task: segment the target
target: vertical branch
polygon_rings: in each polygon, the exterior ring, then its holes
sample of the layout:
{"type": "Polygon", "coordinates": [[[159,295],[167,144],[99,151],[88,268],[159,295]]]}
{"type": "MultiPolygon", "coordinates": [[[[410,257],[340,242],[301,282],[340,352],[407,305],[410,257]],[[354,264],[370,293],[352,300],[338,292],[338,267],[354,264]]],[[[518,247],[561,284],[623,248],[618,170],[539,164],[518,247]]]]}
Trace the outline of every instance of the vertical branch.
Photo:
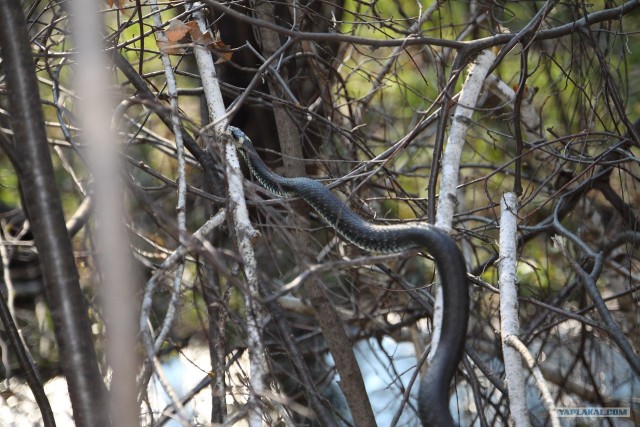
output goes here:
{"type": "MultiPolygon", "coordinates": [[[[171,109],[171,127],[175,137],[176,149],[176,155],[178,162],[178,193],[176,210],[177,214],[178,236],[180,245],[184,245],[187,231],[186,224],[186,190],[184,146],[179,115],[177,84],[169,56],[161,50],[160,55],[166,79],[171,109]]],[[[171,298],[161,330],[156,339],[154,354],[160,347],[169,332],[172,325],[178,303],[184,266],[184,262],[180,262],[174,275],[174,281],[171,298]]],[[[162,22],[156,0],[150,2],[154,23],[158,27],[162,27],[162,22]]],[[[157,40],[169,44],[164,31],[159,30],[156,34],[157,40]]]]}
{"type": "Polygon", "coordinates": [[[528,75],[528,50],[527,46],[523,44],[523,49],[521,53],[521,72],[514,104],[514,114],[513,118],[514,124],[514,135],[516,144],[515,163],[515,169],[514,186],[513,190],[516,196],[520,197],[523,191],[522,184],[522,164],[523,138],[521,118],[521,109],[523,101],[523,94],[525,93],[526,83],[528,75]]]}
{"type": "Polygon", "coordinates": [[[10,258],[9,249],[10,241],[5,239],[4,230],[0,230],[0,259],[2,263],[3,279],[7,292],[7,299],[6,303],[11,316],[15,316],[14,306],[15,300],[15,290],[11,276],[10,265],[10,258]]]}
{"type": "MultiPolygon", "coordinates": [[[[259,300],[259,287],[257,271],[257,264],[253,248],[252,240],[257,234],[250,221],[245,201],[239,162],[235,148],[231,143],[226,143],[225,147],[226,169],[228,187],[229,211],[236,235],[238,248],[243,261],[244,272],[248,286],[248,292],[245,296],[245,304],[247,311],[247,323],[248,347],[250,363],[250,378],[251,392],[248,403],[250,408],[249,423],[250,427],[260,427],[262,423],[262,414],[258,404],[258,398],[264,395],[267,390],[266,379],[267,370],[264,346],[262,339],[260,326],[263,322],[259,300]]],[[[214,64],[211,54],[206,48],[196,45],[194,51],[201,77],[211,121],[215,122],[225,115],[224,105],[214,64]]],[[[207,28],[202,12],[196,10],[194,17],[201,31],[205,32],[207,28]]],[[[221,132],[227,125],[226,120],[221,120],[215,126],[216,132],[221,132]]],[[[194,7],[199,4],[195,2],[194,7]]]]}
{"type": "Polygon", "coordinates": [[[518,202],[516,194],[510,192],[503,195],[501,202],[499,279],[500,291],[500,315],[502,328],[501,333],[502,338],[506,380],[508,386],[510,411],[516,426],[521,427],[529,427],[529,422],[526,405],[524,372],[522,368],[522,361],[517,350],[507,344],[505,340],[510,336],[517,336],[519,332],[518,307],[518,298],[516,282],[517,247],[517,222],[518,202]]]}
{"type": "Polygon", "coordinates": [[[76,76],[75,81],[80,100],[79,119],[82,125],[84,141],[89,148],[89,165],[92,173],[95,196],[95,228],[98,272],[97,277],[100,284],[99,293],[103,307],[107,338],[107,359],[113,373],[110,388],[110,404],[112,423],[117,426],[132,427],[139,425],[139,407],[137,401],[136,375],[138,366],[136,350],[137,342],[137,331],[134,327],[137,309],[134,274],[127,237],[122,222],[125,210],[124,203],[123,183],[120,179],[120,164],[117,151],[117,138],[110,128],[111,105],[109,101],[112,97],[109,88],[113,85],[107,72],[108,63],[103,53],[104,46],[102,37],[104,25],[98,9],[98,2],[79,0],[72,3],[71,23],[74,41],[78,49],[76,76]]]}
{"type": "MultiPolygon", "coordinates": [[[[303,158],[303,154],[300,131],[294,120],[287,111],[285,106],[279,103],[273,103],[273,111],[277,127],[278,135],[283,155],[282,159],[285,171],[287,171],[287,176],[303,176],[306,172],[304,167],[304,163],[299,160],[303,158]]],[[[267,57],[273,56],[275,52],[278,52],[280,47],[280,39],[278,34],[274,31],[261,26],[257,28],[262,46],[262,52],[267,57]]],[[[259,0],[251,2],[255,4],[254,10],[256,15],[267,22],[275,24],[274,15],[274,7],[272,2],[267,0],[259,0]]],[[[275,81],[277,70],[269,66],[269,72],[266,79],[270,93],[274,96],[279,96],[275,81]]],[[[282,87],[283,91],[287,89],[282,87]]]]}
{"type": "MultiPolygon", "coordinates": [[[[156,273],[152,279],[148,281],[145,289],[140,318],[140,326],[147,354],[147,358],[154,368],[156,375],[165,391],[172,401],[177,411],[178,417],[186,423],[187,419],[183,406],[175,392],[167,380],[158,361],[156,354],[165,338],[169,332],[174,318],[179,299],[182,276],[184,269],[183,257],[185,253],[178,250],[174,252],[172,269],[176,269],[170,302],[160,332],[156,338],[154,344],[153,331],[149,319],[154,292],[159,275],[156,273]]],[[[177,86],[171,62],[167,54],[161,51],[160,55],[163,66],[170,99],[171,112],[168,123],[175,137],[178,166],[178,190],[177,217],[180,248],[185,247],[186,229],[186,220],[185,203],[186,191],[184,149],[184,143],[179,116],[177,86]]],[[[159,29],[162,25],[159,8],[156,1],[151,1],[150,4],[153,15],[154,23],[159,29]]],[[[163,30],[159,30],[156,34],[158,41],[167,43],[167,38],[163,30]]]]}
{"type": "Polygon", "coordinates": [[[70,239],[67,233],[60,199],[55,183],[53,167],[49,151],[34,66],[21,2],[17,0],[0,1],[0,40],[7,83],[6,87],[10,98],[9,111],[16,142],[13,161],[18,175],[25,210],[28,214],[43,273],[48,303],[51,310],[62,369],[67,379],[75,420],[81,426],[103,426],[109,424],[105,403],[106,391],[98,366],[86,305],[80,286],[70,239]]]}

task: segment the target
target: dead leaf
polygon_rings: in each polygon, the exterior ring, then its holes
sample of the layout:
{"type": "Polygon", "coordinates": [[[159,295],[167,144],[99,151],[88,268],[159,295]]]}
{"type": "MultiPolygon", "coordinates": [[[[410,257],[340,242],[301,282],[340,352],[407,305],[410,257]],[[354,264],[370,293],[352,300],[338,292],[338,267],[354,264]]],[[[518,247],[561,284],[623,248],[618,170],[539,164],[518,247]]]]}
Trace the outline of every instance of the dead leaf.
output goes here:
{"type": "Polygon", "coordinates": [[[186,53],[187,44],[185,38],[188,33],[193,43],[194,44],[205,47],[214,51],[218,56],[217,64],[229,61],[233,54],[229,46],[222,41],[218,32],[214,35],[209,31],[202,33],[196,21],[189,21],[185,23],[177,19],[171,21],[165,32],[168,41],[157,40],[158,47],[165,53],[175,55],[186,53]]]}
{"type": "Polygon", "coordinates": [[[191,28],[187,25],[178,19],[173,19],[170,23],[165,32],[167,38],[169,42],[176,43],[181,40],[190,32],[191,28]]]}

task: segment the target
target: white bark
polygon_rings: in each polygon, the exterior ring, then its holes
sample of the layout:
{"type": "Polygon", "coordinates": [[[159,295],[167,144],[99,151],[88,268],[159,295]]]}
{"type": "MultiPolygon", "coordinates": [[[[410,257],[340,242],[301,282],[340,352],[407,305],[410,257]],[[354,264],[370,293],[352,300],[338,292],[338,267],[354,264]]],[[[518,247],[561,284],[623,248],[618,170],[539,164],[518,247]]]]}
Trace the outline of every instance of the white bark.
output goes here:
{"type": "Polygon", "coordinates": [[[499,272],[501,332],[502,338],[506,380],[509,393],[509,403],[512,419],[517,427],[525,427],[530,426],[526,404],[525,378],[519,353],[505,342],[508,336],[517,336],[519,332],[518,307],[518,294],[516,282],[517,248],[517,221],[518,203],[516,193],[505,193],[501,201],[499,272]]]}
{"type": "MultiPolygon", "coordinates": [[[[176,181],[178,188],[178,196],[176,209],[179,240],[180,245],[184,246],[187,231],[186,226],[186,187],[184,146],[179,115],[178,96],[176,81],[169,55],[160,50],[160,55],[164,70],[171,109],[171,123],[176,145],[176,155],[178,162],[178,176],[176,181]]],[[[154,354],[167,336],[173,323],[179,300],[184,265],[183,258],[180,258],[174,278],[171,296],[166,315],[156,341],[154,354]]],[[[154,23],[159,29],[163,26],[156,0],[152,0],[150,4],[153,14],[154,23]]],[[[163,30],[159,30],[156,34],[158,41],[169,43],[163,30]]]]}
{"type": "Polygon", "coordinates": [[[456,189],[459,181],[458,176],[461,155],[466,139],[466,135],[471,123],[471,118],[479,95],[488,70],[495,59],[495,55],[488,49],[479,54],[470,67],[468,76],[462,88],[454,114],[448,140],[442,156],[440,187],[436,217],[436,226],[447,232],[451,231],[452,221],[456,205],[456,189]]]}
{"type": "Polygon", "coordinates": [[[523,343],[514,335],[508,335],[503,338],[503,344],[506,344],[518,351],[534,374],[534,378],[541,393],[543,402],[549,413],[552,427],[561,427],[553,398],[550,393],[543,375],[540,369],[536,366],[534,357],[523,343]]]}
{"type": "MultiPolygon", "coordinates": [[[[449,137],[442,157],[441,168],[440,191],[435,226],[450,234],[451,230],[456,203],[456,193],[459,180],[458,174],[462,151],[466,140],[466,134],[469,127],[472,114],[489,67],[495,59],[495,55],[489,50],[480,53],[470,67],[469,73],[458,98],[458,105],[455,111],[449,137]]],[[[434,323],[431,347],[428,360],[432,359],[439,343],[442,324],[443,306],[442,287],[437,287],[434,310],[434,323]]]]}
{"type": "MultiPolygon", "coordinates": [[[[250,408],[249,423],[250,427],[258,427],[262,425],[262,419],[261,410],[258,405],[258,397],[265,395],[267,389],[265,376],[267,372],[265,352],[261,337],[260,325],[263,324],[261,310],[259,303],[259,288],[257,272],[257,264],[253,248],[252,239],[257,234],[249,219],[244,195],[243,180],[235,147],[230,143],[226,143],[225,148],[226,169],[230,212],[237,238],[238,249],[243,261],[244,272],[247,282],[248,294],[245,295],[245,304],[247,311],[247,335],[250,366],[250,379],[251,393],[248,401],[250,408]]],[[[196,45],[194,51],[204,90],[211,122],[215,122],[225,115],[224,105],[214,64],[211,54],[206,48],[196,45]]],[[[207,29],[202,12],[198,11],[193,15],[203,34],[207,29]]],[[[221,133],[227,126],[227,120],[220,120],[214,127],[217,133],[221,133]]],[[[198,6],[197,2],[194,7],[198,6]]]]}

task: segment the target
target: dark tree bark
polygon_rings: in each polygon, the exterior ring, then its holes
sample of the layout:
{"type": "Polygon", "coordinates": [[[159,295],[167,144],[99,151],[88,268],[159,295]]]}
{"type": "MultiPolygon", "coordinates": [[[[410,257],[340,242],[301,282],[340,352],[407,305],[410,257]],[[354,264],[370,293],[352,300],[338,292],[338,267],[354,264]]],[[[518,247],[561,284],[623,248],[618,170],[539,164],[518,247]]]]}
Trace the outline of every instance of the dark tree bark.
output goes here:
{"type": "Polygon", "coordinates": [[[106,388],[99,371],[87,310],[87,306],[81,291],[70,239],[66,227],[48,146],[34,66],[21,2],[17,0],[0,1],[0,38],[10,100],[9,110],[16,143],[12,148],[12,160],[19,179],[24,208],[27,213],[40,259],[45,285],[45,291],[54,322],[54,328],[60,354],[60,362],[67,381],[76,423],[80,426],[102,426],[110,424],[105,402],[106,388]]]}

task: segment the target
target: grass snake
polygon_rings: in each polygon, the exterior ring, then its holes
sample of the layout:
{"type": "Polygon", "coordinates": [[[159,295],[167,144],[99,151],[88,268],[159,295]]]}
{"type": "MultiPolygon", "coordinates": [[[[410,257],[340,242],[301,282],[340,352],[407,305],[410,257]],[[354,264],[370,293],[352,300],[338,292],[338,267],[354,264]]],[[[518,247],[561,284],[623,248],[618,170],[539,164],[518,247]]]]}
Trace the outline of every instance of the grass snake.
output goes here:
{"type": "Polygon", "coordinates": [[[420,382],[418,405],[420,420],[426,426],[455,426],[448,408],[448,389],[462,356],[466,335],[469,311],[469,297],[465,263],[462,255],[451,237],[430,225],[381,225],[370,223],[354,213],[328,189],[315,180],[306,177],[286,178],[271,171],[258,155],[249,138],[239,128],[229,127],[234,143],[254,176],[268,191],[283,197],[300,197],[314,209],[342,238],[367,251],[390,253],[411,249],[425,249],[434,259],[443,287],[443,317],[441,338],[432,361],[420,382]]]}

